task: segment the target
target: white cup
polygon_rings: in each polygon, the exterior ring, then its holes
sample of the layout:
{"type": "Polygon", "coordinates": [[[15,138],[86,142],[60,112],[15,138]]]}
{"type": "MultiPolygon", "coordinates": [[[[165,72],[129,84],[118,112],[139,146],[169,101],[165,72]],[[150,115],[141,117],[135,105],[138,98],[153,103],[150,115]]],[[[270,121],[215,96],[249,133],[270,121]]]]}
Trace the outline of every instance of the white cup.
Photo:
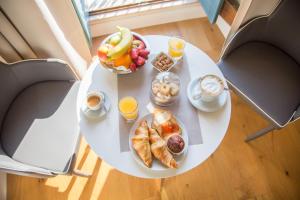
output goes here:
{"type": "Polygon", "coordinates": [[[89,110],[96,111],[103,108],[104,107],[105,97],[103,93],[101,92],[92,91],[87,94],[86,101],[87,111],[89,110]]]}
{"type": "Polygon", "coordinates": [[[224,84],[223,80],[219,77],[218,76],[209,74],[210,75],[206,75],[200,78],[199,81],[198,91],[195,91],[193,95],[193,99],[196,100],[201,100],[205,102],[210,102],[214,101],[219,98],[219,97],[222,93],[224,90],[224,84]]]}

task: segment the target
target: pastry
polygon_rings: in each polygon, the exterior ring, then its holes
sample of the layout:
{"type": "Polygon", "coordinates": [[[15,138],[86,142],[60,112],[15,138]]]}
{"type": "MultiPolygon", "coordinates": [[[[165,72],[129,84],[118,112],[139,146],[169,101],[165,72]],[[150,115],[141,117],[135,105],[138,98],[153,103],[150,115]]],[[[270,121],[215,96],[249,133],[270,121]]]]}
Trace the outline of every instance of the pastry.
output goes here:
{"type": "Polygon", "coordinates": [[[151,167],[152,163],[152,158],[150,146],[149,137],[149,130],[146,119],[140,122],[139,126],[135,131],[135,135],[136,136],[132,137],[132,143],[133,147],[143,162],[147,167],[151,167]]]}
{"type": "Polygon", "coordinates": [[[150,135],[151,151],[153,153],[154,157],[158,159],[161,163],[170,168],[177,168],[177,164],[171,153],[169,152],[167,148],[166,143],[159,135],[155,129],[149,128],[150,135]]]}
{"type": "Polygon", "coordinates": [[[165,140],[170,136],[174,134],[176,134],[181,135],[182,131],[177,121],[173,115],[170,111],[158,110],[157,110],[153,113],[152,128],[156,129],[161,137],[165,140]]]}

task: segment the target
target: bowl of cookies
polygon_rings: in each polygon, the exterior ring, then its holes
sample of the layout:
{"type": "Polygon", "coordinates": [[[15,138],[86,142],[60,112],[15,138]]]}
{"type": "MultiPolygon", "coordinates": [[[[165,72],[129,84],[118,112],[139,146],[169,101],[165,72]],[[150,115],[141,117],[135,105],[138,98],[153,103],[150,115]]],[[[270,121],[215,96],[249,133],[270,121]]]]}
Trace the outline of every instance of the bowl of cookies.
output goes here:
{"type": "Polygon", "coordinates": [[[180,81],[179,77],[175,74],[171,72],[160,72],[153,80],[151,86],[151,97],[154,103],[160,106],[167,106],[173,104],[178,98],[180,90],[180,81]]]}

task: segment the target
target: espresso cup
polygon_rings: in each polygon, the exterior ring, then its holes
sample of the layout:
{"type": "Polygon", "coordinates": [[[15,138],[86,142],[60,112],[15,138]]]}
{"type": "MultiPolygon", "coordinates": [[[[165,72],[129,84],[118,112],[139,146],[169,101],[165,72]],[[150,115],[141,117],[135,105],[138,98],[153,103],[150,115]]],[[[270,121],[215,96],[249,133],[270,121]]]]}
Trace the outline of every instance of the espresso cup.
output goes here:
{"type": "Polygon", "coordinates": [[[193,99],[196,100],[201,100],[205,102],[211,102],[216,100],[221,95],[224,90],[224,84],[223,80],[219,77],[218,76],[209,74],[204,76],[199,79],[199,89],[193,95],[193,99]]]}
{"type": "Polygon", "coordinates": [[[87,109],[94,111],[96,111],[103,108],[104,106],[105,97],[103,93],[101,92],[92,91],[88,93],[86,99],[86,103],[87,109]]]}

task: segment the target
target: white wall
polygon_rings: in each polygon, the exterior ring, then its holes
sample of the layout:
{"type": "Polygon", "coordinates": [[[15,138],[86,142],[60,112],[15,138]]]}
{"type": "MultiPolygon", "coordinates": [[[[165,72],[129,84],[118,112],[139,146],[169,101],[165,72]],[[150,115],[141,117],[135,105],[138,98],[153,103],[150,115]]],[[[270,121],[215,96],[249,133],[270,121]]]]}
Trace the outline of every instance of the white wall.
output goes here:
{"type": "Polygon", "coordinates": [[[243,23],[254,17],[261,15],[266,15],[272,12],[281,1],[282,0],[252,0],[251,4],[246,15],[245,16],[243,20],[243,23]]]}
{"type": "Polygon", "coordinates": [[[241,0],[240,6],[238,10],[234,20],[231,26],[231,28],[227,38],[224,46],[228,45],[227,44],[240,27],[242,25],[250,19],[254,18],[254,17],[262,15],[266,15],[272,12],[281,1],[282,0],[241,0]]]}

